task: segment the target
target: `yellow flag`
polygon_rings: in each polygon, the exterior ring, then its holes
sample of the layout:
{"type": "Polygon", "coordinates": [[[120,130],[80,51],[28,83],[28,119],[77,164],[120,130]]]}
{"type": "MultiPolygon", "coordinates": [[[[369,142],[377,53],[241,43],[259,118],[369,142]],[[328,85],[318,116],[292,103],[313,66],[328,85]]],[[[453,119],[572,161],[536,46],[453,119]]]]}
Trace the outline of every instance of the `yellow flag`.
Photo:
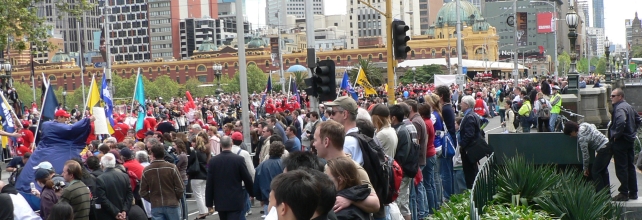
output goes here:
{"type": "Polygon", "coordinates": [[[94,77],[92,77],[92,81],[90,87],[87,102],[87,107],[88,107],[91,114],[93,114],[93,107],[96,107],[98,103],[99,103],[101,99],[100,97],[99,88],[98,88],[94,77]]]}
{"type": "Polygon", "coordinates": [[[374,94],[375,95],[377,94],[376,90],[374,88],[367,79],[366,75],[364,70],[360,68],[356,81],[357,84],[361,85],[364,89],[366,95],[374,94]]]}
{"type": "Polygon", "coordinates": [[[386,84],[388,83],[384,84],[385,88],[386,93],[388,90],[388,84],[386,84]]]}

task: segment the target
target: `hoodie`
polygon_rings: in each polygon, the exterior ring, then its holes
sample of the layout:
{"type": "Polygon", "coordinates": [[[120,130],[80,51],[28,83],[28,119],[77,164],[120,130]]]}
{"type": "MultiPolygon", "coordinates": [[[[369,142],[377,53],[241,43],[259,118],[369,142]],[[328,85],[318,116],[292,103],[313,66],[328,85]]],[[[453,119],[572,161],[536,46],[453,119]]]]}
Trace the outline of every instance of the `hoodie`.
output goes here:
{"type": "Polygon", "coordinates": [[[583,169],[587,171],[589,164],[589,149],[594,151],[598,151],[600,149],[605,147],[608,142],[608,138],[597,129],[595,125],[587,123],[581,123],[579,127],[578,134],[577,133],[578,139],[578,144],[582,152],[583,162],[583,169]]]}
{"type": "MultiPolygon", "coordinates": [[[[370,195],[371,191],[367,184],[362,184],[364,185],[359,185],[351,187],[341,190],[337,192],[337,196],[341,196],[347,199],[354,201],[362,201],[366,199],[370,195]]],[[[335,213],[338,220],[366,220],[370,219],[369,214],[363,211],[357,207],[352,205],[335,213]]]]}

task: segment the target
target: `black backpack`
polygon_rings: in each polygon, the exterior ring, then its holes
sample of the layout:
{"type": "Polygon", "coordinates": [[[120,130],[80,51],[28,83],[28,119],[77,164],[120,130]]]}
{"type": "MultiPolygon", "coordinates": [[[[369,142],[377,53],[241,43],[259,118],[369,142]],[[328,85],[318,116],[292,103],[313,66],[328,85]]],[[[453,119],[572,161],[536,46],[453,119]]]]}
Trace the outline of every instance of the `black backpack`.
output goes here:
{"type": "Polygon", "coordinates": [[[392,200],[394,191],[394,184],[389,183],[395,179],[390,176],[394,176],[393,171],[391,168],[392,161],[383,151],[383,150],[375,140],[361,133],[355,132],[351,132],[346,135],[357,139],[363,156],[363,166],[362,166],[368,175],[371,183],[379,199],[382,204],[389,204],[393,202],[392,200]]]}
{"type": "Polygon", "coordinates": [[[15,186],[18,177],[22,171],[24,167],[21,167],[16,170],[17,171],[12,172],[8,180],[9,184],[10,185],[11,185],[15,186]]]}
{"type": "MultiPolygon", "coordinates": [[[[395,155],[395,159],[399,164],[402,168],[405,177],[414,178],[418,172],[419,164],[420,147],[418,143],[412,141],[412,136],[408,130],[407,132],[409,133],[411,145],[409,149],[407,154],[404,158],[404,161],[400,161],[396,159],[397,155],[395,155]]],[[[406,129],[405,124],[397,129],[397,134],[400,129],[406,129]]],[[[398,148],[396,154],[400,153],[398,148]]]]}
{"type": "Polygon", "coordinates": [[[520,125],[521,118],[519,114],[515,111],[511,109],[508,111],[513,111],[514,115],[513,125],[516,130],[520,125]]]}

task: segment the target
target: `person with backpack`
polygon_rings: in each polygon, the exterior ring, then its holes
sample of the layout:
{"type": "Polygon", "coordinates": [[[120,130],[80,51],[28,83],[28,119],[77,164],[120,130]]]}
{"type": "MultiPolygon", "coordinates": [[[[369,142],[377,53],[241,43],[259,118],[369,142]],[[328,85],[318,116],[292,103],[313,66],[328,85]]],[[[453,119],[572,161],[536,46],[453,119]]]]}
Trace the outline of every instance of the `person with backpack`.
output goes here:
{"type": "Polygon", "coordinates": [[[411,192],[414,188],[413,181],[418,171],[419,165],[419,149],[418,142],[414,141],[410,131],[404,122],[405,115],[405,111],[401,104],[397,104],[389,107],[390,115],[390,119],[392,126],[397,131],[398,142],[397,149],[394,158],[401,166],[404,174],[400,188],[399,195],[396,201],[402,215],[407,220],[411,220],[413,212],[410,208],[415,206],[410,201],[411,192]]]}
{"type": "Polygon", "coordinates": [[[530,97],[524,95],[523,99],[523,103],[521,107],[520,107],[518,111],[518,115],[520,116],[520,124],[522,128],[522,132],[525,133],[530,133],[530,130],[532,125],[531,120],[530,118],[533,117],[533,109],[532,105],[530,101],[530,97]]]}
{"type": "Polygon", "coordinates": [[[351,155],[352,159],[359,163],[362,166],[364,162],[363,157],[363,153],[360,148],[357,138],[350,136],[346,136],[347,134],[357,132],[358,134],[359,130],[356,126],[356,119],[358,112],[358,106],[356,102],[352,97],[347,96],[343,96],[336,99],[332,102],[326,103],[326,107],[331,107],[331,119],[343,125],[345,130],[344,136],[345,140],[343,147],[344,152],[351,155]]]}
{"type": "Polygon", "coordinates": [[[534,103],[534,108],[536,112],[537,122],[537,128],[538,132],[550,132],[549,127],[549,120],[551,113],[551,106],[547,96],[544,95],[544,93],[540,92],[536,94],[538,98],[534,103]]]}

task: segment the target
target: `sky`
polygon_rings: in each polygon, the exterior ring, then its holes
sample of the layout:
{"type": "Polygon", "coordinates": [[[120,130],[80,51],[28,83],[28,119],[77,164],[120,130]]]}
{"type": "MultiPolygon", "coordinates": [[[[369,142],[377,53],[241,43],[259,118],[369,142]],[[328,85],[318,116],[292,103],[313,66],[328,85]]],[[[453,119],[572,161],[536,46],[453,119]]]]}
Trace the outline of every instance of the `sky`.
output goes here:
{"type": "MultiPolygon", "coordinates": [[[[624,21],[626,19],[633,19],[637,8],[639,8],[641,19],[642,17],[642,7],[634,7],[635,6],[639,6],[641,0],[604,0],[604,4],[605,32],[611,42],[618,44],[624,45],[626,39],[624,21]]],[[[265,25],[265,8],[266,0],[246,0],[247,7],[246,12],[249,20],[253,25],[253,27],[261,27],[265,25]]],[[[346,0],[325,0],[325,15],[342,14],[346,14],[346,0]]],[[[593,15],[592,6],[592,0],[585,0],[588,1],[590,10],[589,15],[591,19],[590,23],[593,23],[592,19],[593,15]]]]}

